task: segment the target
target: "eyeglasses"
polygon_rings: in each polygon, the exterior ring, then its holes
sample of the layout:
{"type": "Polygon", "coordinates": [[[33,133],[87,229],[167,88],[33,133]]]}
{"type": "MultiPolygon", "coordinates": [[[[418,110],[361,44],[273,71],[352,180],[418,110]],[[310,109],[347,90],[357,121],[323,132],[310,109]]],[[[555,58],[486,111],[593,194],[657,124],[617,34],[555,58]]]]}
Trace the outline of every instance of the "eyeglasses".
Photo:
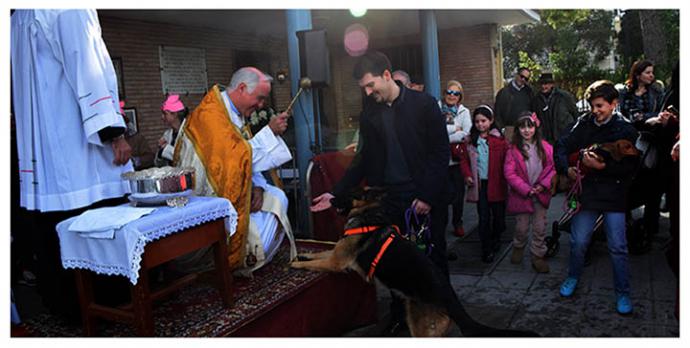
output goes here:
{"type": "Polygon", "coordinates": [[[525,76],[521,74],[518,75],[525,81],[529,81],[530,77],[529,76],[525,76]]]}
{"type": "Polygon", "coordinates": [[[462,93],[461,91],[447,90],[445,91],[447,95],[460,96],[462,95],[462,93]]]}

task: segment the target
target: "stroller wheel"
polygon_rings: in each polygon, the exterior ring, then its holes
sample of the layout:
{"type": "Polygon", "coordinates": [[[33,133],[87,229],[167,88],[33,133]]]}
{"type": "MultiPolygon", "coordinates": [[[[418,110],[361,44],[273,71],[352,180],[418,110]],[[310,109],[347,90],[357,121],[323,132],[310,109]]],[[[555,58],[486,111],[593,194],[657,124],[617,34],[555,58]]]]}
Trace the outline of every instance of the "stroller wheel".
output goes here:
{"type": "Polygon", "coordinates": [[[560,236],[559,224],[558,221],[554,221],[552,225],[552,235],[545,238],[545,242],[547,249],[545,256],[547,257],[551,257],[555,256],[558,252],[560,248],[559,238],[560,236]]]}
{"type": "Polygon", "coordinates": [[[545,238],[545,242],[547,247],[547,250],[545,254],[545,257],[550,257],[548,258],[555,256],[558,252],[560,248],[560,244],[558,240],[550,236],[549,236],[545,238]]]}

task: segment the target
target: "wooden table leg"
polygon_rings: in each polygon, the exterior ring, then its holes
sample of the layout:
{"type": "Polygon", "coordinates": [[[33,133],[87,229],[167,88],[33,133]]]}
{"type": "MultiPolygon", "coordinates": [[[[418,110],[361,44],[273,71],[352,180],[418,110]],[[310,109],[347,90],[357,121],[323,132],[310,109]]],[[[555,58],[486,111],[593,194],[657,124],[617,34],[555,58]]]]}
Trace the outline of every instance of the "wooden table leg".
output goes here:
{"type": "Polygon", "coordinates": [[[153,321],[152,307],[149,284],[148,270],[142,268],[140,271],[138,280],[136,285],[131,288],[132,296],[132,302],[134,314],[134,326],[136,327],[138,336],[145,337],[149,337],[154,336],[155,331],[153,321]]]}
{"type": "Polygon", "coordinates": [[[90,271],[75,269],[75,276],[80,306],[82,320],[83,332],[85,336],[94,336],[96,332],[96,318],[90,314],[90,308],[94,301],[93,289],[92,284],[90,271]]]}
{"type": "Polygon", "coordinates": [[[219,290],[223,301],[226,306],[229,307],[233,304],[232,283],[232,274],[229,265],[228,256],[229,254],[225,236],[225,232],[223,228],[223,237],[214,244],[215,267],[217,274],[220,288],[219,290]]]}

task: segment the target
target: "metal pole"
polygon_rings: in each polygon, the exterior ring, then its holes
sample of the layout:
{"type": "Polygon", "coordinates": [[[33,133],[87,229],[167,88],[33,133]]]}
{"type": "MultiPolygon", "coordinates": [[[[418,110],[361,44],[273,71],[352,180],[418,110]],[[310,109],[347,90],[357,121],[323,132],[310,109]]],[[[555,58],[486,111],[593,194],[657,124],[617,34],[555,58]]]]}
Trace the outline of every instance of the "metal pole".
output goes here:
{"type": "Polygon", "coordinates": [[[425,86],[425,91],[436,98],[440,100],[440,71],[439,64],[438,41],[437,25],[434,10],[420,10],[419,15],[422,44],[423,67],[425,86]]]}
{"type": "MultiPolygon", "coordinates": [[[[315,143],[314,135],[315,123],[314,125],[313,92],[309,89],[302,92],[293,108],[293,114],[295,133],[297,167],[299,171],[299,178],[301,197],[300,202],[296,202],[297,227],[296,231],[303,233],[312,233],[309,229],[308,210],[310,199],[306,197],[307,189],[306,183],[307,175],[307,168],[309,161],[313,156],[311,148],[315,143]]],[[[288,51],[291,87],[291,93],[294,97],[299,90],[300,70],[299,47],[296,32],[302,30],[312,30],[311,11],[306,10],[289,9],[285,11],[286,17],[288,51]]]]}

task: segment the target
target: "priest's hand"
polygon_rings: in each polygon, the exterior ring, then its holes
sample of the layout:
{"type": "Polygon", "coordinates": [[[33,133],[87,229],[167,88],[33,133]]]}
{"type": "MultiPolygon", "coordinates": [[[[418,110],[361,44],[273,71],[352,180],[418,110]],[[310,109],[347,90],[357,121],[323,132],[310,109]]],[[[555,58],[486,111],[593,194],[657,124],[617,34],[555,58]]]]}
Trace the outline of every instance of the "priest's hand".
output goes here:
{"type": "Polygon", "coordinates": [[[113,163],[117,165],[123,165],[127,163],[130,159],[132,150],[130,146],[126,140],[124,136],[119,136],[112,140],[111,145],[114,154],[114,158],[113,163]]]}
{"type": "Polygon", "coordinates": [[[275,135],[282,135],[286,130],[288,125],[288,121],[289,115],[286,111],[277,115],[273,116],[270,120],[268,125],[275,135]]]}
{"type": "Polygon", "coordinates": [[[328,209],[332,206],[331,201],[334,197],[331,193],[325,193],[313,199],[313,205],[309,208],[313,212],[317,212],[322,211],[328,209]]]}
{"type": "Polygon", "coordinates": [[[263,192],[264,192],[263,188],[259,187],[253,187],[252,190],[251,197],[251,201],[250,212],[256,212],[260,210],[263,204],[263,192]]]}

